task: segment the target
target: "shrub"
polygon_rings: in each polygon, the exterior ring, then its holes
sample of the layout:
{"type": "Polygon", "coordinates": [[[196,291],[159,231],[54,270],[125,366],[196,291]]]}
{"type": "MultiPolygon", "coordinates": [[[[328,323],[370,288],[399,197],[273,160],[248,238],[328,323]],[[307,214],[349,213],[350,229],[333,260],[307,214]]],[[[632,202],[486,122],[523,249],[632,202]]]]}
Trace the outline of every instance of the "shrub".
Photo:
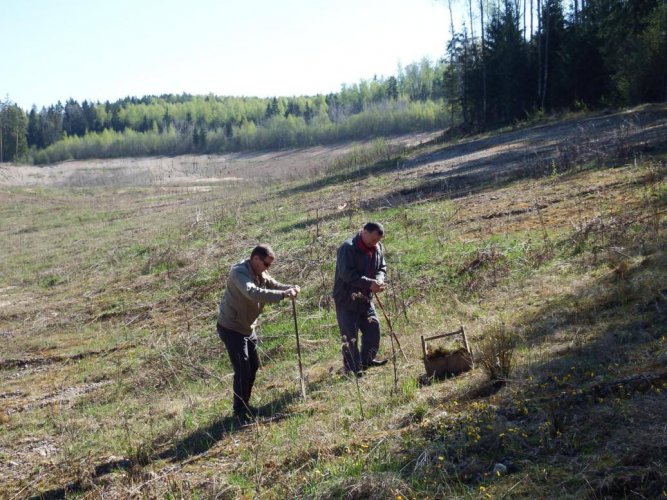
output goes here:
{"type": "Polygon", "coordinates": [[[477,362],[492,381],[507,381],[512,371],[513,367],[515,343],[515,338],[507,329],[504,323],[499,322],[488,327],[484,333],[484,338],[480,344],[480,351],[477,357],[477,362]]]}

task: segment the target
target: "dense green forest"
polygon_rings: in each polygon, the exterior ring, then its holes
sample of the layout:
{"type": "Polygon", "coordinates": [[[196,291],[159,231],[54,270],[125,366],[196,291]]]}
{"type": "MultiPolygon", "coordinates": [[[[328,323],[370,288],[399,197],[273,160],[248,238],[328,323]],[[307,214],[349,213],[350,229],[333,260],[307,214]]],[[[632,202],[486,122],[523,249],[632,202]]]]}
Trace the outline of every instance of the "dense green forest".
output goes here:
{"type": "MultiPolygon", "coordinates": [[[[458,0],[459,6],[464,4],[467,20],[457,27],[451,15],[451,40],[439,62],[423,61],[398,68],[397,74],[342,86],[339,92],[326,95],[263,98],[180,95],[129,97],[113,102],[78,102],[72,99],[46,107],[25,111],[8,99],[0,102],[0,161],[21,161],[41,164],[71,159],[167,154],[210,153],[303,146],[454,126],[476,131],[552,111],[618,106],[667,100],[667,3],[663,0],[458,0]]],[[[451,14],[455,0],[446,0],[451,14]]]]}

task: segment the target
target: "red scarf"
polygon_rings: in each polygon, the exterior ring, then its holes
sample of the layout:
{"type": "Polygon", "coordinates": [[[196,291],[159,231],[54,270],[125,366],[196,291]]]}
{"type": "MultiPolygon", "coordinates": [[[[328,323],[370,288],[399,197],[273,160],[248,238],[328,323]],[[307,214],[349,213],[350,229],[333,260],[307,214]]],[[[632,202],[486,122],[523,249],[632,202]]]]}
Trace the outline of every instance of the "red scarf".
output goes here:
{"type": "Polygon", "coordinates": [[[369,259],[373,259],[375,253],[376,253],[377,249],[377,245],[373,245],[369,247],[365,245],[361,236],[361,234],[358,236],[356,246],[364,252],[369,258],[369,259]]]}
{"type": "Polygon", "coordinates": [[[364,244],[361,234],[359,234],[357,239],[356,246],[364,252],[368,258],[368,267],[366,271],[366,276],[370,278],[375,279],[374,259],[377,249],[377,245],[373,245],[369,247],[364,244]]]}

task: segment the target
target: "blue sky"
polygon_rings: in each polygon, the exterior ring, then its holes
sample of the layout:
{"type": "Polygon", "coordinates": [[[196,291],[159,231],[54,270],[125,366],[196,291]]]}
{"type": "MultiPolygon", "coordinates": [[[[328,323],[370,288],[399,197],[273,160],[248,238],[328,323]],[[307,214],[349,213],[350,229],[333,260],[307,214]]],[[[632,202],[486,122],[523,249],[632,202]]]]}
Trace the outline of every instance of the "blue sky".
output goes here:
{"type": "Polygon", "coordinates": [[[34,104],[40,107],[69,99],[100,101],[151,94],[180,93],[246,96],[309,95],[338,91],[342,83],[355,83],[362,79],[395,74],[399,63],[405,66],[426,57],[433,61],[443,56],[448,36],[449,16],[445,1],[427,0],[233,0],[160,0],[7,0],[0,8],[0,43],[4,50],[0,69],[0,99],[7,97],[27,110],[34,104]]]}

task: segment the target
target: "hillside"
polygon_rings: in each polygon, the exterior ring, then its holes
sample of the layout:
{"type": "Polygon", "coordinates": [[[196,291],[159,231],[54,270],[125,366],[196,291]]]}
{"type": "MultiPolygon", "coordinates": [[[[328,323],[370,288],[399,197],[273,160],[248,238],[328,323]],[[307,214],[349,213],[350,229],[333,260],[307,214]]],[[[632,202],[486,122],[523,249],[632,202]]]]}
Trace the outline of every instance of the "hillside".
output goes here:
{"type": "MultiPolygon", "coordinates": [[[[253,154],[71,162],[43,167],[0,167],[0,339],[0,498],[44,497],[343,498],[659,497],[667,492],[665,416],[667,412],[667,242],[667,105],[653,105],[615,113],[574,117],[448,142],[437,133],[329,147],[253,154]],[[261,368],[252,397],[262,412],[258,424],[239,428],[231,416],[231,367],[214,327],[216,308],[230,265],[243,258],[257,242],[270,242],[278,254],[272,272],[279,280],[303,285],[296,305],[309,398],[300,397],[292,307],[284,302],[270,308],[261,319],[261,368]],[[406,355],[353,381],[341,373],[340,342],[330,297],[337,246],[369,219],[384,222],[390,287],[382,300],[406,355]],[[425,377],[420,336],[452,331],[464,325],[476,359],[476,369],[454,378],[433,381],[425,377]]],[[[389,330],[382,316],[384,356],[392,356],[389,330]]]]}

